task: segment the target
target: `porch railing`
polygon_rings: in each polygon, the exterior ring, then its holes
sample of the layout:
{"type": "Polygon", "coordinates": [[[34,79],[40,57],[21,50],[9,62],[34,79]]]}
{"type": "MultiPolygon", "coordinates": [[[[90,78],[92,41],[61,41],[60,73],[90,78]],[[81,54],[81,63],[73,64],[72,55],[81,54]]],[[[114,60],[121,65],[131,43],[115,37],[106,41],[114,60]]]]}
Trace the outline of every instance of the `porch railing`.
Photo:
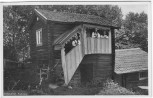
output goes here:
{"type": "Polygon", "coordinates": [[[103,38],[94,38],[88,37],[87,40],[87,45],[86,43],[87,47],[87,50],[86,48],[87,54],[101,53],[108,53],[109,51],[109,39],[103,38]]]}

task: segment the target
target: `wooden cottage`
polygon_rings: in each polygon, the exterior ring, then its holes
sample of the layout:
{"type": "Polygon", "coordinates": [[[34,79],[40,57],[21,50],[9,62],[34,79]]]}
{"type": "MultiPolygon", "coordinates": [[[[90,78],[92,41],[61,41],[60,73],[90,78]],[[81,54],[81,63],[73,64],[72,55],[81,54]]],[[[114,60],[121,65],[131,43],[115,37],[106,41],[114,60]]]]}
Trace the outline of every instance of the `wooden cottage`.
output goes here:
{"type": "MultiPolygon", "coordinates": [[[[57,12],[39,9],[35,9],[33,17],[29,26],[30,37],[31,39],[30,47],[31,51],[30,52],[33,63],[36,67],[37,68],[42,68],[46,66],[50,72],[54,68],[59,74],[64,73],[64,80],[66,85],[68,85],[74,76],[75,73],[79,73],[79,80],[82,82],[86,82],[97,79],[101,79],[112,78],[112,76],[114,69],[115,50],[114,45],[115,47],[114,34],[114,29],[118,28],[114,26],[111,23],[104,19],[98,16],[89,15],[83,14],[70,13],[62,12],[57,12]]],[[[47,79],[51,76],[46,76],[47,79]]]]}
{"type": "Polygon", "coordinates": [[[144,51],[139,48],[135,48],[131,49],[121,49],[114,51],[116,52],[115,55],[116,55],[115,58],[115,81],[119,83],[119,85],[120,85],[129,89],[134,88],[141,87],[139,88],[143,87],[147,87],[148,85],[148,56],[147,52],[144,51]]]}

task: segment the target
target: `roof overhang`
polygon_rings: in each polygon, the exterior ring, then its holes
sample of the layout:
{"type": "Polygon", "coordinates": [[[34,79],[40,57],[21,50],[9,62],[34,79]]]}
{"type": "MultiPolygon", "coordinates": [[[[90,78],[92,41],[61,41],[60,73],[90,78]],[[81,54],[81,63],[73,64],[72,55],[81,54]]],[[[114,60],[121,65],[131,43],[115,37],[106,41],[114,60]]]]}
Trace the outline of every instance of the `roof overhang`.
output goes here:
{"type": "Polygon", "coordinates": [[[39,17],[46,23],[48,21],[47,17],[46,17],[36,9],[34,11],[38,17],[39,17]]]}
{"type": "Polygon", "coordinates": [[[128,70],[124,71],[115,71],[115,73],[120,75],[121,74],[125,74],[138,72],[148,71],[147,67],[146,69],[141,70],[137,70],[129,71],[128,70]]]}

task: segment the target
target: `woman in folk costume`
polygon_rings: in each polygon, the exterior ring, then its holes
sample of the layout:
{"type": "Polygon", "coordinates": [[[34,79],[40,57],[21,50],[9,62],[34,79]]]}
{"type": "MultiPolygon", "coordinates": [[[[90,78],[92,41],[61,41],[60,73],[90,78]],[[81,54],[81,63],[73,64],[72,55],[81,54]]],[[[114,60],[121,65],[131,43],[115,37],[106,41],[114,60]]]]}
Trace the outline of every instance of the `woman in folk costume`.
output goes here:
{"type": "Polygon", "coordinates": [[[105,34],[108,32],[104,31],[104,38],[108,38],[109,37],[105,34]]]}
{"type": "Polygon", "coordinates": [[[77,44],[76,38],[74,38],[74,40],[72,42],[72,46],[74,46],[74,48],[77,44]]]}
{"type": "Polygon", "coordinates": [[[100,38],[100,35],[97,28],[95,30],[95,36],[96,38],[100,38]]]}
{"type": "Polygon", "coordinates": [[[72,45],[75,46],[82,44],[81,43],[77,35],[75,38],[75,40],[73,40],[72,45]]]}
{"type": "Polygon", "coordinates": [[[95,38],[95,32],[92,32],[92,38],[95,38]]]}

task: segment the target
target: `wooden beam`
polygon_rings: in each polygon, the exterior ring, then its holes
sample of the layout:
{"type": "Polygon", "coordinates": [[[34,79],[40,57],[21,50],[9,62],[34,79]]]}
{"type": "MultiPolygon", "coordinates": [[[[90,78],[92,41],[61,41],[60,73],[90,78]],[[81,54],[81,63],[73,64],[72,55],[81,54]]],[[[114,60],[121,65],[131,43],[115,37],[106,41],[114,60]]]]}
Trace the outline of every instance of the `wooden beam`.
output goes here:
{"type": "Polygon", "coordinates": [[[84,24],[82,25],[86,28],[90,27],[88,28],[95,28],[107,30],[110,30],[110,28],[101,26],[90,25],[88,24],[84,24]]]}
{"type": "Polygon", "coordinates": [[[45,23],[47,22],[47,18],[36,9],[35,8],[35,12],[39,18],[40,17],[45,23]]]}
{"type": "Polygon", "coordinates": [[[112,78],[114,81],[114,75],[115,61],[115,35],[114,28],[111,28],[111,44],[112,48],[111,46],[112,50],[112,78]]]}
{"type": "Polygon", "coordinates": [[[109,53],[112,53],[112,45],[111,42],[112,44],[111,39],[112,41],[111,31],[109,31],[109,53]]]}
{"type": "Polygon", "coordinates": [[[60,45],[55,45],[54,48],[54,50],[61,50],[62,48],[62,46],[60,45]]]}

